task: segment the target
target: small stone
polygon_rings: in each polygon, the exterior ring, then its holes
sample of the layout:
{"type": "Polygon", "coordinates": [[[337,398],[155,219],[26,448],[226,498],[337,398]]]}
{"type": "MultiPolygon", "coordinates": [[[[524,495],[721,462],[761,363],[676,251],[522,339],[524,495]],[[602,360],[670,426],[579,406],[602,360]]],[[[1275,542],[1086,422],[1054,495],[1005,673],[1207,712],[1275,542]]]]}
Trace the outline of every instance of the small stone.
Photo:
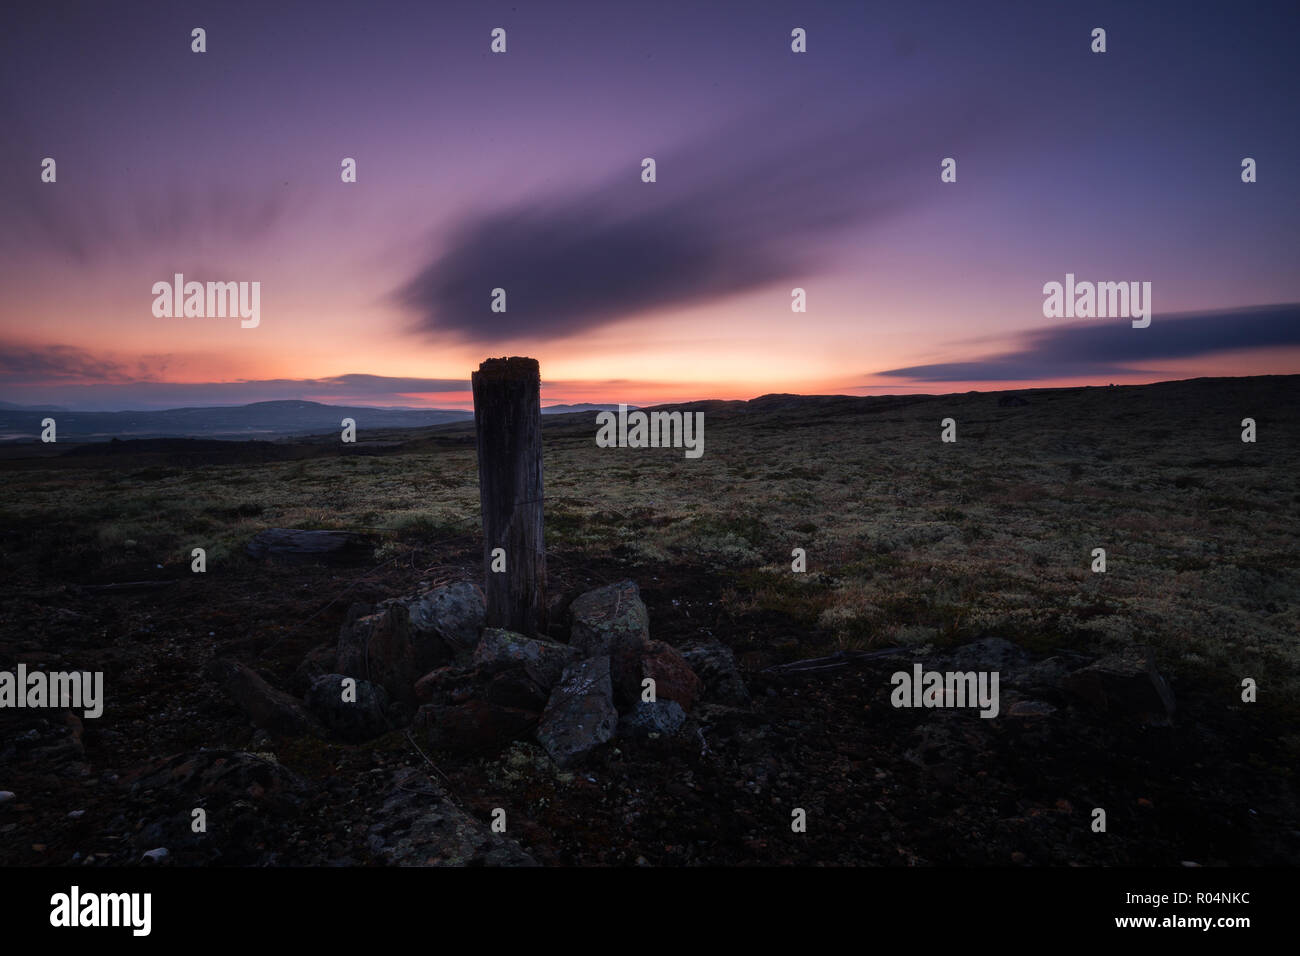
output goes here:
{"type": "Polygon", "coordinates": [[[571,664],[553,690],[536,732],[537,738],[559,767],[566,768],[614,736],[618,716],[613,700],[609,657],[588,657],[571,664]]]}
{"type": "Polygon", "coordinates": [[[1129,718],[1141,723],[1167,727],[1172,721],[1177,707],[1171,688],[1155,666],[1153,655],[1129,653],[1112,655],[1068,675],[1062,682],[1062,687],[1084,705],[1114,717],[1129,718]]]}
{"type": "Polygon", "coordinates": [[[750,697],[742,677],[733,652],[729,647],[717,642],[705,642],[682,647],[679,652],[693,672],[703,681],[703,699],[734,706],[743,706],[749,703],[750,697]]]}
{"type": "Polygon", "coordinates": [[[636,738],[643,738],[655,734],[670,736],[679,731],[687,716],[679,703],[669,699],[659,699],[653,702],[637,701],[632,710],[622,716],[618,724],[618,731],[620,735],[636,738]]]}
{"type": "Polygon", "coordinates": [[[74,820],[79,819],[87,812],[83,809],[82,809],[72,811],[67,814],[67,819],[71,819],[74,820]]]}
{"type": "Polygon", "coordinates": [[[656,698],[676,701],[688,713],[703,690],[703,683],[679,652],[665,642],[652,640],[641,644],[624,644],[615,651],[611,659],[611,675],[614,685],[616,704],[625,709],[640,699],[643,689],[643,681],[648,678],[654,681],[656,698]]]}
{"type": "Polygon", "coordinates": [[[571,622],[570,644],[588,657],[608,655],[627,644],[640,645],[649,640],[648,613],[635,582],[626,580],[621,582],[589,591],[575,599],[569,609],[571,622]]]}
{"type": "Polygon", "coordinates": [[[169,858],[170,854],[168,849],[164,847],[159,847],[143,853],[142,862],[146,862],[156,864],[160,864],[164,862],[169,858]]]}
{"type": "Polygon", "coordinates": [[[239,662],[226,659],[213,659],[205,669],[205,675],[221,686],[223,690],[245,714],[253,725],[274,735],[291,737],[316,734],[317,728],[303,706],[292,696],[271,686],[256,672],[239,662]]]}
{"type": "Polygon", "coordinates": [[[460,582],[431,590],[405,602],[409,619],[411,636],[417,669],[424,673],[446,662],[452,654],[463,658],[473,651],[486,617],[486,602],[482,591],[472,582],[460,582]]]}
{"type": "Polygon", "coordinates": [[[1022,717],[1045,717],[1055,713],[1056,709],[1053,705],[1044,702],[1032,700],[1020,700],[1013,703],[1008,712],[1009,716],[1022,717]]]}
{"type": "Polygon", "coordinates": [[[409,768],[393,776],[391,794],[377,810],[376,819],[382,821],[371,827],[367,839],[369,848],[379,861],[391,866],[536,866],[536,862],[506,835],[492,833],[487,825],[464,812],[450,799],[423,768],[409,768]]]}
{"type": "Polygon", "coordinates": [[[417,702],[423,704],[441,704],[445,705],[464,702],[474,696],[477,691],[476,683],[477,672],[467,667],[444,666],[427,673],[416,682],[414,690],[417,702]]]}
{"type": "Polygon", "coordinates": [[[303,696],[316,678],[334,671],[337,655],[337,647],[331,644],[326,644],[313,649],[307,653],[290,677],[286,688],[297,696],[303,696]]]}
{"type": "Polygon", "coordinates": [[[355,679],[354,699],[344,700],[344,682],[349,679],[340,674],[327,674],[316,678],[307,693],[306,702],[314,715],[328,728],[344,740],[359,742],[382,735],[389,729],[386,717],[387,695],[382,687],[363,680],[355,679]]]}
{"type": "Polygon", "coordinates": [[[1025,651],[1009,641],[1001,638],[993,637],[982,639],[956,647],[935,664],[936,669],[959,671],[997,671],[1004,674],[1017,668],[1025,663],[1028,656],[1025,651]]]}
{"type": "Polygon", "coordinates": [[[5,790],[6,791],[0,791],[0,805],[3,805],[15,799],[15,795],[14,792],[5,790]]]}
{"type": "Polygon", "coordinates": [[[340,629],[334,673],[366,680],[383,687],[392,701],[410,704],[414,703],[414,684],[418,675],[412,643],[412,627],[409,613],[405,606],[389,603],[373,613],[348,619],[340,629]]]}
{"type": "Polygon", "coordinates": [[[485,628],[474,651],[472,659],[473,664],[485,673],[495,673],[514,668],[521,668],[527,676],[546,691],[550,690],[560,678],[565,667],[581,655],[576,648],[543,639],[532,638],[501,628],[485,628]]]}

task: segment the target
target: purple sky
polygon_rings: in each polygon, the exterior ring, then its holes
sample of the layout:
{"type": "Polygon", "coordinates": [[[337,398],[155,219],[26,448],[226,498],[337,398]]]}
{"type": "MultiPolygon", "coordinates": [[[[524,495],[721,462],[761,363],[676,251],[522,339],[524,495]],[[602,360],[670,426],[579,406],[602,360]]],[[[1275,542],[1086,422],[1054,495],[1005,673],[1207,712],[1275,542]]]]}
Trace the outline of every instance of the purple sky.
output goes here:
{"type": "Polygon", "coordinates": [[[530,354],[541,359],[548,402],[749,397],[771,391],[855,393],[952,390],[1300,371],[1300,200],[1294,42],[1300,20],[1296,5],[1045,3],[910,3],[891,10],[842,3],[22,4],[0,39],[0,215],[0,401],[112,408],[299,398],[368,404],[464,406],[470,370],[487,355],[530,354]],[[1154,322],[1140,331],[1121,319],[1045,319],[1042,286],[1069,273],[1088,280],[1152,282],[1154,322]],[[155,318],[150,287],[178,272],[193,280],[261,282],[261,321],[255,329],[221,318],[155,318]],[[940,159],[957,158],[958,182],[940,183],[940,159]],[[493,27],[507,29],[507,53],[488,51],[493,27]],[[791,28],[807,29],[808,53],[790,51],[791,28]],[[340,182],[341,158],[357,159],[358,182],[340,182]],[[790,313],[794,286],[807,289],[808,313],[790,313]],[[492,288],[507,288],[508,312],[490,312],[492,288]],[[1090,31],[1106,28],[1108,52],[1090,53],[1090,31]],[[190,30],[207,29],[207,53],[191,53],[190,30]],[[1244,156],[1257,159],[1259,182],[1241,183],[1244,156]],[[57,159],[57,183],[40,182],[42,158],[57,159]],[[644,156],[657,159],[657,183],[640,182],[644,156]]]}

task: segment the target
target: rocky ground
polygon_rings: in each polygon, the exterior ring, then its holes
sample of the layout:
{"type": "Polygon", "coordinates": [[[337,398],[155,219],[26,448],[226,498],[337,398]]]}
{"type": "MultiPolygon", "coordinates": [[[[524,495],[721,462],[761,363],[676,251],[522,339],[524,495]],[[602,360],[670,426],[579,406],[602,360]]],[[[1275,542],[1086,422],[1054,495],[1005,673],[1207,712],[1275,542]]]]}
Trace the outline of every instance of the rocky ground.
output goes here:
{"type": "MultiPolygon", "coordinates": [[[[1213,687],[1173,686],[1143,656],[1034,655],[995,637],[945,649],[844,652],[804,665],[778,664],[710,637],[708,581],[688,596],[680,582],[651,581],[645,597],[631,580],[563,594],[553,602],[551,634],[540,640],[482,627],[482,598],[470,580],[335,609],[336,629],[323,622],[267,646],[179,637],[169,622],[187,614],[184,597],[68,589],[8,606],[35,626],[4,649],[34,667],[104,669],[109,703],[102,718],[5,710],[0,783],[11,794],[0,807],[4,864],[323,865],[502,864],[1156,865],[1295,862],[1299,858],[1294,791],[1266,732],[1246,705],[1223,708],[1213,687]],[[1000,713],[987,719],[973,709],[891,707],[891,675],[916,663],[928,670],[1000,672],[1000,713]],[[657,703],[640,700],[644,677],[655,678],[657,703]],[[1108,814],[1105,834],[1091,829],[1094,807],[1108,814]],[[356,679],[355,701],[343,701],[344,674],[356,679]],[[655,637],[656,605],[663,605],[665,641],[655,637]],[[205,810],[206,832],[194,832],[194,810],[205,810]],[[791,828],[798,809],[806,811],[806,832],[791,828]],[[333,628],[338,639],[310,643],[333,628]]],[[[286,594],[312,569],[278,568],[272,586],[286,594]]],[[[362,588],[382,596],[382,578],[362,588]]]]}

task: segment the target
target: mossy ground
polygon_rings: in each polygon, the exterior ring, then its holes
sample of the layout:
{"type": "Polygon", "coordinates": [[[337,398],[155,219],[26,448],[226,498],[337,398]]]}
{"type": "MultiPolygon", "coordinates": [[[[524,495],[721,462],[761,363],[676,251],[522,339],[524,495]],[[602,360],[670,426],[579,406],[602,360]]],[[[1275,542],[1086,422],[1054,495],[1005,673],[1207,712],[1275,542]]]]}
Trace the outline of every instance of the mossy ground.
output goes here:
{"type": "MultiPolygon", "coordinates": [[[[549,423],[545,429],[546,537],[552,590],[577,590],[632,576],[649,604],[653,635],[671,642],[715,638],[733,646],[751,678],[766,665],[848,649],[944,647],[986,637],[1004,637],[1038,654],[1065,649],[1093,655],[1149,644],[1193,715],[1222,741],[1241,731],[1241,757],[1269,786],[1286,781],[1295,763],[1300,692],[1300,387],[1295,376],[1032,392],[1025,407],[1000,407],[995,394],[806,402],[766,412],[761,403],[706,412],[706,455],[691,461],[678,449],[598,449],[590,417],[549,423]],[[1258,704],[1240,703],[1240,682],[1248,676],[1260,685],[1258,704]],[[939,442],[941,418],[958,421],[957,443],[939,442]],[[1258,443],[1239,441],[1244,416],[1258,420],[1258,443]],[[794,548],[807,552],[807,573],[790,571],[794,548]],[[1107,571],[1093,574],[1091,552],[1106,548],[1107,571]]],[[[479,577],[481,560],[475,451],[464,425],[382,436],[383,448],[347,450],[308,441],[298,461],[245,461],[234,442],[228,460],[191,462],[183,454],[30,457],[10,446],[0,458],[1,659],[106,669],[110,710],[86,735],[98,762],[120,768],[154,755],[207,746],[243,746],[251,730],[201,682],[201,665],[214,653],[235,654],[282,687],[305,651],[333,640],[349,604],[410,593],[424,583],[479,577]],[[372,564],[353,568],[283,567],[255,563],[243,553],[249,538],[268,526],[368,530],[379,542],[372,564]],[[144,580],[173,582],[138,594],[87,590],[87,586],[144,580]],[[207,549],[207,574],[189,572],[194,547],[207,549]]],[[[514,777],[432,754],[470,803],[499,798],[480,778],[518,786],[538,808],[533,833],[563,833],[539,853],[552,861],[594,861],[564,815],[580,807],[584,826],[618,828],[623,814],[649,814],[579,781],[572,786],[510,764],[514,777]]],[[[354,773],[375,760],[421,761],[401,734],[356,749],[304,742],[284,747],[280,759],[309,776],[354,773]]],[[[872,708],[879,688],[845,677],[807,693],[812,727],[872,708]]],[[[633,749],[614,760],[639,787],[684,793],[681,779],[656,783],[656,767],[709,775],[698,759],[633,749]]],[[[789,794],[824,787],[825,766],[800,768],[800,732],[783,724],[769,736],[792,750],[780,758],[789,794]]],[[[727,850],[683,849],[659,821],[653,827],[667,860],[744,859],[747,835],[721,838],[727,850]]],[[[761,720],[801,720],[781,697],[741,734],[761,734],[761,720]]],[[[866,772],[873,758],[822,755],[840,773],[866,772]]],[[[905,857],[943,856],[897,832],[905,857]]],[[[1117,861],[1146,859],[1150,848],[1135,838],[1117,861]]],[[[749,770],[763,763],[760,745],[742,746],[749,770]]],[[[782,843],[781,860],[815,852],[782,843]]],[[[1059,781],[1069,780],[1069,753],[1060,754],[1059,781]]],[[[871,790],[844,784],[855,799],[871,790]]]]}

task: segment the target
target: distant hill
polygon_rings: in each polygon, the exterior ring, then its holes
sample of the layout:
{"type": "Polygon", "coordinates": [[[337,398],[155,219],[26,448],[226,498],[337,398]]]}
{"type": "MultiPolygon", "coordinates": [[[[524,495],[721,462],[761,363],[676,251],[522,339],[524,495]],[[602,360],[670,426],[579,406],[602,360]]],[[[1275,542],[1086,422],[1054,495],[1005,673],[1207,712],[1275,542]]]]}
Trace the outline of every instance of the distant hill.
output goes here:
{"type": "MultiPolygon", "coordinates": [[[[541,407],[541,414],[563,414],[594,411],[618,411],[619,405],[615,404],[601,404],[580,403],[576,404],[560,404],[541,407]]],[[[629,405],[628,409],[635,409],[641,406],[629,405]]]]}
{"type": "MultiPolygon", "coordinates": [[[[112,439],[189,438],[236,439],[265,439],[339,431],[343,418],[355,419],[359,432],[398,428],[418,428],[473,420],[473,412],[455,409],[428,409],[334,405],[302,400],[271,400],[236,406],[214,406],[108,412],[71,410],[50,406],[25,406],[0,401],[0,442],[39,442],[42,419],[56,412],[57,437],[63,441],[106,441],[112,439]]],[[[543,407],[542,414],[566,414],[617,409],[617,405],[569,404],[543,407]]]]}
{"type": "MultiPolygon", "coordinates": [[[[372,446],[426,440],[473,441],[473,413],[465,410],[387,408],[331,405],[307,401],[279,400],[239,406],[182,408],[157,411],[86,412],[38,408],[14,408],[0,402],[0,445],[40,442],[41,420],[55,411],[59,442],[91,442],[142,439],[272,439],[311,436],[318,442],[337,437],[343,417],[356,420],[359,440],[372,446]]],[[[900,410],[924,403],[980,407],[991,397],[998,407],[1034,407],[1076,394],[1099,390],[1115,401],[1126,401],[1139,394],[1170,396],[1169,400],[1204,405],[1203,393],[1251,395],[1261,389],[1300,387],[1300,375],[1229,378],[1206,378],[1127,386],[1083,386],[955,393],[865,396],[768,394],[749,400],[706,400],[641,408],[667,411],[704,412],[711,421],[744,416],[792,425],[824,421],[829,418],[900,410]]],[[[553,405],[542,409],[548,435],[593,428],[598,411],[617,411],[618,405],[584,404],[553,405]]]]}
{"type": "Polygon", "coordinates": [[[0,410],[29,411],[49,411],[64,412],[68,410],[64,407],[51,405],[25,405],[8,402],[0,401],[0,410]]]}
{"type": "MultiPolygon", "coordinates": [[[[383,428],[417,428],[472,419],[472,413],[463,410],[431,409],[414,410],[331,405],[306,401],[280,400],[225,407],[196,407],[149,411],[93,412],[64,410],[55,417],[59,440],[90,441],[110,439],[192,437],[215,438],[270,438],[337,431],[343,418],[354,418],[359,430],[383,428]]],[[[17,409],[0,407],[0,441],[38,441],[41,430],[40,421],[50,409],[17,409]]]]}

